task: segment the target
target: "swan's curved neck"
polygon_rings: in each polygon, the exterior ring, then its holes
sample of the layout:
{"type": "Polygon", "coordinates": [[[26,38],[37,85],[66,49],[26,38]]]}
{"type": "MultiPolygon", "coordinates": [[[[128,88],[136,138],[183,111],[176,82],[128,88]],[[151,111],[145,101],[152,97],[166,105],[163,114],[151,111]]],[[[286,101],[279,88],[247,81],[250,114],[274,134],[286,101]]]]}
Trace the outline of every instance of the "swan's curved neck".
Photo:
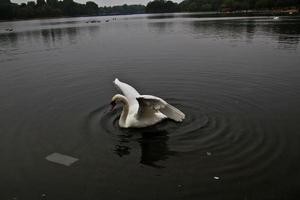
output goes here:
{"type": "Polygon", "coordinates": [[[125,124],[129,111],[129,107],[128,102],[126,97],[122,95],[119,95],[118,98],[119,101],[123,103],[123,108],[120,118],[121,123],[125,124]]]}

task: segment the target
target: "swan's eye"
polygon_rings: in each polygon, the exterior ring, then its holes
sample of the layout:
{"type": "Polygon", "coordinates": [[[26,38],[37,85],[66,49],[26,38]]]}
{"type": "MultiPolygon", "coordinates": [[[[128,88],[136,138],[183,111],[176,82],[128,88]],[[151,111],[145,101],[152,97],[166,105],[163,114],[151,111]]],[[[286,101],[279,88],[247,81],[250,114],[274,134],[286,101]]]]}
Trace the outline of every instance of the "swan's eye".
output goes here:
{"type": "Polygon", "coordinates": [[[110,106],[111,104],[111,110],[113,110],[114,109],[116,105],[116,101],[111,101],[110,106]]]}

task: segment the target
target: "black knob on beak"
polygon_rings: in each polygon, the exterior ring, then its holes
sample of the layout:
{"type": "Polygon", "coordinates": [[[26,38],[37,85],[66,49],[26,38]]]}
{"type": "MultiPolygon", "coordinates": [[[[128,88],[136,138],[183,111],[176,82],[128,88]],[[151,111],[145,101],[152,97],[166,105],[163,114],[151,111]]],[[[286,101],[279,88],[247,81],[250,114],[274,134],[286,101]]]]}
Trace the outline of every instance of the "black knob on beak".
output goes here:
{"type": "Polygon", "coordinates": [[[111,111],[114,110],[115,106],[116,106],[116,102],[115,101],[111,101],[110,106],[111,104],[111,111]]]}

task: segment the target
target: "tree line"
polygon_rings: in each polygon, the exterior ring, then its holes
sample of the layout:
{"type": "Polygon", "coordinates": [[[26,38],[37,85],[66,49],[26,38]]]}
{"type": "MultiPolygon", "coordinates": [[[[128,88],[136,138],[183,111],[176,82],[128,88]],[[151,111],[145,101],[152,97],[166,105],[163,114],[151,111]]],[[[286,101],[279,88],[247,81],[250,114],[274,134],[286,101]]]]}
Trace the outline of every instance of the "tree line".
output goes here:
{"type": "Polygon", "coordinates": [[[148,3],[146,7],[142,5],[127,5],[107,7],[99,7],[94,1],[88,1],[84,4],[77,3],[72,0],[42,0],[30,1],[26,3],[17,4],[13,3],[9,0],[0,0],[0,19],[21,19],[34,18],[49,17],[72,16],[92,16],[101,15],[126,14],[155,13],[180,12],[216,11],[225,11],[246,10],[269,9],[291,7],[295,7],[299,9],[300,5],[300,0],[184,0],[180,3],[176,3],[169,0],[155,0],[148,3]]]}
{"type": "Polygon", "coordinates": [[[99,9],[99,15],[112,15],[129,14],[140,14],[145,13],[145,6],[143,5],[129,5],[125,4],[123,5],[117,6],[113,6],[105,7],[107,6],[101,7],[99,9]]]}
{"type": "Polygon", "coordinates": [[[9,0],[0,0],[0,19],[20,19],[37,18],[50,17],[73,16],[95,16],[99,15],[122,14],[130,14],[145,13],[145,6],[141,5],[127,5],[107,7],[99,7],[96,3],[92,1],[88,1],[84,4],[77,3],[72,0],[61,0],[63,1],[55,0],[45,0],[29,1],[26,3],[17,4],[13,3],[9,0]]]}
{"type": "Polygon", "coordinates": [[[226,11],[247,10],[271,9],[278,8],[295,7],[299,9],[300,5],[300,0],[185,0],[178,4],[169,0],[155,0],[148,3],[146,7],[146,12],[149,13],[173,12],[188,12],[211,11],[226,11]]]}

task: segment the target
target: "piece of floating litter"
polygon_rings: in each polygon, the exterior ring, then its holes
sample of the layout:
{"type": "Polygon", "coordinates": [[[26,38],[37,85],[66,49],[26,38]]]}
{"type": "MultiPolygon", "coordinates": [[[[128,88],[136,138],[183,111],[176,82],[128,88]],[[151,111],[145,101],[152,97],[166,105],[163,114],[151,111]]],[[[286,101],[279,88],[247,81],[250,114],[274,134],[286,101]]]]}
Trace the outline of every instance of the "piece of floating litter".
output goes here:
{"type": "Polygon", "coordinates": [[[67,166],[69,166],[73,164],[74,162],[78,161],[78,159],[67,155],[65,155],[58,153],[53,153],[49,155],[45,158],[49,161],[60,164],[67,166]]]}
{"type": "Polygon", "coordinates": [[[214,177],[215,180],[219,180],[221,178],[217,176],[214,177]]]}
{"type": "Polygon", "coordinates": [[[213,154],[210,152],[206,152],[207,155],[210,156],[213,154]]]}

